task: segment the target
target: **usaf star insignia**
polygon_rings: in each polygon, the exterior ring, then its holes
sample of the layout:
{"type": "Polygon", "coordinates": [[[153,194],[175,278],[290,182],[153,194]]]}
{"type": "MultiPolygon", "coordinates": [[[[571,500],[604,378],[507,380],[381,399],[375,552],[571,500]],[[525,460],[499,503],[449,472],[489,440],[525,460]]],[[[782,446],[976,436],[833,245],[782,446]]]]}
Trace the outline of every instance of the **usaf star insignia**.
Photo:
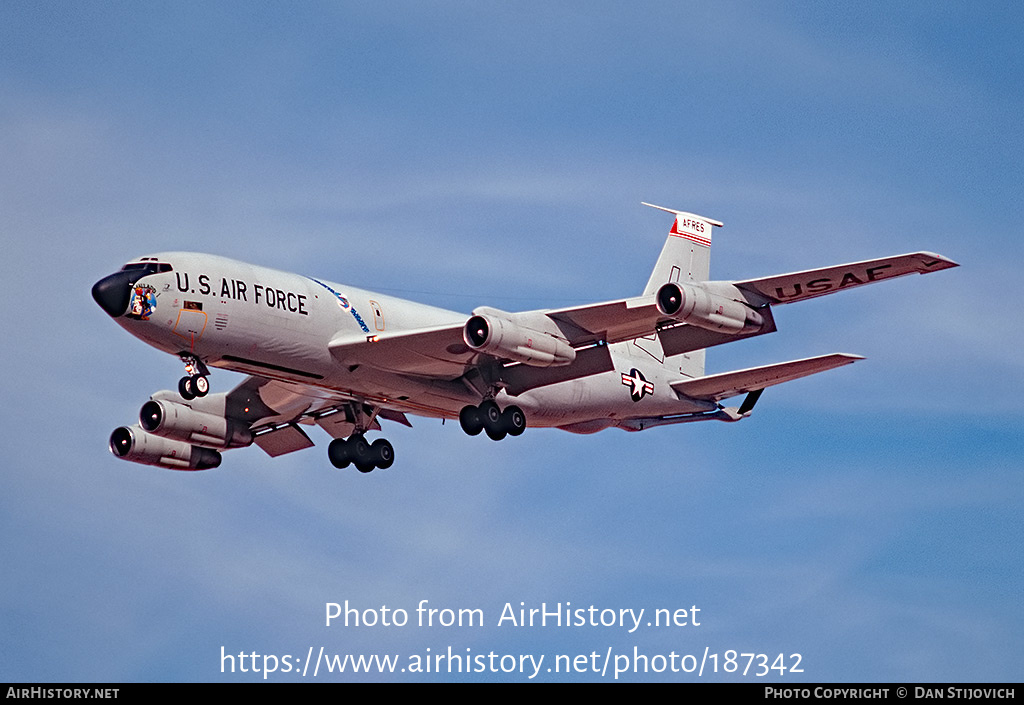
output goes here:
{"type": "Polygon", "coordinates": [[[654,393],[654,384],[647,381],[641,372],[634,367],[629,374],[622,373],[621,377],[623,385],[630,387],[631,398],[635,402],[640,401],[645,395],[654,393]]]}

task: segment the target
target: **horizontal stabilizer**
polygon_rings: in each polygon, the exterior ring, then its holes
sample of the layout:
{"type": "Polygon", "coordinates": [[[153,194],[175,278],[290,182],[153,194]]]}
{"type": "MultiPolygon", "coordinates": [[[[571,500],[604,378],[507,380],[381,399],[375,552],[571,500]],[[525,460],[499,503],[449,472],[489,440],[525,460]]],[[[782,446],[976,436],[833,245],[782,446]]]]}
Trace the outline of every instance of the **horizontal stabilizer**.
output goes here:
{"type": "Polygon", "coordinates": [[[959,266],[955,261],[927,251],[908,254],[754,279],[732,282],[738,289],[754,295],[755,303],[785,303],[803,300],[883,280],[914,273],[923,274],[959,266]]]}
{"type": "Polygon", "coordinates": [[[723,373],[687,380],[683,380],[671,383],[672,388],[677,392],[690,398],[717,402],[723,399],[751,392],[858,361],[865,358],[841,352],[822,356],[723,373]]]}
{"type": "Polygon", "coordinates": [[[699,219],[718,227],[724,227],[723,223],[719,221],[699,215],[665,207],[645,202],[640,202],[644,205],[655,209],[674,214],[678,218],[694,218],[699,219]]]}

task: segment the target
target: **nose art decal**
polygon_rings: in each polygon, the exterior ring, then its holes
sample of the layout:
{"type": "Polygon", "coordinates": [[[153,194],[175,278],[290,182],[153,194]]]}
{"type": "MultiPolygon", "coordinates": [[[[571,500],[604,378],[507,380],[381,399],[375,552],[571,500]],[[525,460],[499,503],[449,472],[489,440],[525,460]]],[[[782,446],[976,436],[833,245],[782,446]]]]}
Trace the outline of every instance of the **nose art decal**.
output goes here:
{"type": "Polygon", "coordinates": [[[136,284],[133,288],[129,304],[128,311],[125,315],[130,318],[147,321],[156,309],[156,291],[153,286],[136,284]]]}

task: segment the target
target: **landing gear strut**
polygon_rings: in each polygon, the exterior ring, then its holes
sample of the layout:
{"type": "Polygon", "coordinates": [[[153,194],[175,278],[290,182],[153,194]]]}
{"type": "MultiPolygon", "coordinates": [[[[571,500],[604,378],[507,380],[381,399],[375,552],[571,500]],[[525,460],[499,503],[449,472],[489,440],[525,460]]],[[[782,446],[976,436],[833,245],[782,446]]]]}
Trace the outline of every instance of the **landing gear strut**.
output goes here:
{"type": "Polygon", "coordinates": [[[493,400],[486,400],[478,406],[468,405],[461,410],[459,417],[461,428],[469,435],[478,435],[482,430],[493,440],[501,440],[507,436],[520,436],[526,430],[526,419],[525,414],[520,407],[513,405],[507,407],[502,411],[493,400]]]}
{"type": "Polygon", "coordinates": [[[183,353],[178,355],[184,363],[187,375],[179,380],[178,389],[180,396],[187,401],[191,400],[197,397],[205,397],[209,391],[209,382],[207,377],[210,373],[205,364],[196,356],[187,353],[183,353]]]}

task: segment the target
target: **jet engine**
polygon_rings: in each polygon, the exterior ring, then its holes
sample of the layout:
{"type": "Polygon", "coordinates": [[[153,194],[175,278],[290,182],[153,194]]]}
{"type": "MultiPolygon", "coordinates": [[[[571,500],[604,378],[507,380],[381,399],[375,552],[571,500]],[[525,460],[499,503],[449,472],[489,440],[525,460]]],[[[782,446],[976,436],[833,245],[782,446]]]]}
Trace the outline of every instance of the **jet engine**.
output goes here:
{"type": "Polygon", "coordinates": [[[131,427],[120,427],[113,432],[110,439],[110,448],[114,455],[129,461],[179,470],[202,470],[218,467],[221,462],[221,454],[217,451],[154,435],[136,425],[131,427]]]}
{"type": "Polygon", "coordinates": [[[760,313],[743,303],[709,291],[699,285],[669,282],[661,286],[657,292],[656,303],[659,312],[678,321],[687,323],[709,330],[737,334],[759,331],[765,321],[760,313]]]}
{"type": "Polygon", "coordinates": [[[218,415],[196,410],[186,405],[162,399],[156,399],[145,402],[140,411],[140,423],[145,432],[166,438],[223,449],[249,446],[253,441],[253,435],[246,425],[218,415]]]}
{"type": "Polygon", "coordinates": [[[527,365],[540,367],[561,366],[570,364],[576,359],[576,351],[566,340],[549,333],[538,331],[515,322],[510,318],[499,315],[496,310],[491,310],[486,313],[472,316],[464,326],[464,340],[469,347],[476,351],[520,362],[527,365]]]}

